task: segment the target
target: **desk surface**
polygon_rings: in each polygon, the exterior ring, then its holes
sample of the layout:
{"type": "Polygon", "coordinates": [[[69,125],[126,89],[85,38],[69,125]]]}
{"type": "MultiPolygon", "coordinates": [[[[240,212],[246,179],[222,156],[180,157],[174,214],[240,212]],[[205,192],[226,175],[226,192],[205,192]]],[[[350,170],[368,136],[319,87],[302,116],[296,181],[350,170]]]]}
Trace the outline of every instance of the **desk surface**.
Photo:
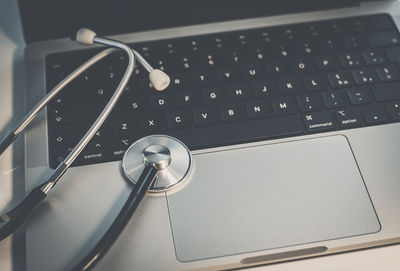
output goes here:
{"type": "MultiPolygon", "coordinates": [[[[0,5],[0,52],[2,53],[0,65],[0,106],[1,110],[0,119],[0,136],[2,137],[9,128],[17,123],[22,116],[24,105],[24,79],[23,58],[24,43],[17,8],[17,0],[1,0],[0,5]]],[[[400,245],[392,246],[330,256],[259,267],[249,269],[254,271],[269,270],[273,271],[306,270],[311,271],[316,270],[320,271],[339,270],[400,270],[400,258],[396,255],[400,255],[400,245]]],[[[13,149],[9,149],[0,159],[0,210],[4,210],[10,202],[17,202],[24,193],[23,180],[23,140],[20,139],[15,145],[13,149]]],[[[23,234],[13,239],[9,238],[0,243],[0,270],[7,271],[17,271],[24,270],[24,252],[25,248],[23,234]]]]}

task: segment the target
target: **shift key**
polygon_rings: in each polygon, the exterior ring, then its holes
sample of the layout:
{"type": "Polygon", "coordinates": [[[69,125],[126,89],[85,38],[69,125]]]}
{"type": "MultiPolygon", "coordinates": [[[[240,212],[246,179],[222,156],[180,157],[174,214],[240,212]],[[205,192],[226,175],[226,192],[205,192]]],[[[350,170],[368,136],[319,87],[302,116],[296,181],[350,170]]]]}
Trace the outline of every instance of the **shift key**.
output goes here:
{"type": "Polygon", "coordinates": [[[334,116],[331,112],[320,112],[316,113],[312,113],[304,115],[303,116],[303,120],[305,124],[307,131],[312,132],[314,132],[323,131],[336,129],[337,125],[334,116]]]}
{"type": "Polygon", "coordinates": [[[372,86],[371,89],[375,97],[378,102],[383,102],[400,99],[400,82],[390,82],[392,83],[381,84],[372,86]]]}

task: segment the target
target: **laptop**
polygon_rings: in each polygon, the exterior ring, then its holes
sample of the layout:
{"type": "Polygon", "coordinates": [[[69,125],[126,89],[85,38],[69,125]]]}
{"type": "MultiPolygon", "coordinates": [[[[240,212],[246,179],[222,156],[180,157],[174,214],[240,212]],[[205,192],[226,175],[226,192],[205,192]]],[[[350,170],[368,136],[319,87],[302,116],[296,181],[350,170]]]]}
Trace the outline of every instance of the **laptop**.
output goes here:
{"type": "MultiPolygon", "coordinates": [[[[397,163],[400,159],[400,36],[397,25],[400,8],[398,1],[327,1],[246,0],[183,2],[174,0],[139,3],[84,1],[47,2],[43,4],[20,0],[19,4],[26,43],[27,102],[29,109],[67,74],[102,48],[79,45],[71,38],[79,27],[89,27],[101,35],[123,41],[139,52],[153,65],[165,71],[171,78],[171,85],[164,92],[156,92],[149,83],[143,70],[138,67],[117,107],[41,207],[36,210],[26,227],[26,248],[27,270],[69,270],[96,244],[116,216],[133,185],[121,173],[121,158],[130,144],[146,135],[165,134],[178,138],[191,149],[194,164],[191,176],[180,189],[146,197],[128,225],[95,270],[230,270],[393,244],[400,242],[400,168],[397,163]]],[[[66,89],[41,113],[25,134],[26,192],[40,183],[68,153],[92,122],[114,90],[127,62],[125,54],[116,53],[89,70],[66,89]]]]}

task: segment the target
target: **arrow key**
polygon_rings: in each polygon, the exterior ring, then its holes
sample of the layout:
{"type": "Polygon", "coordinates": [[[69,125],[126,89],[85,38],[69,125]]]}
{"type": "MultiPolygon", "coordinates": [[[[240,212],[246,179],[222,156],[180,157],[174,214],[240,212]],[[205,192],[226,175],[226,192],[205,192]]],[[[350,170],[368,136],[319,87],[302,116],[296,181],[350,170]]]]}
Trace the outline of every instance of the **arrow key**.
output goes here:
{"type": "Polygon", "coordinates": [[[364,121],[365,119],[366,124],[370,125],[374,125],[379,124],[386,122],[388,118],[387,117],[386,113],[382,112],[379,112],[370,114],[364,116],[364,121]]]}

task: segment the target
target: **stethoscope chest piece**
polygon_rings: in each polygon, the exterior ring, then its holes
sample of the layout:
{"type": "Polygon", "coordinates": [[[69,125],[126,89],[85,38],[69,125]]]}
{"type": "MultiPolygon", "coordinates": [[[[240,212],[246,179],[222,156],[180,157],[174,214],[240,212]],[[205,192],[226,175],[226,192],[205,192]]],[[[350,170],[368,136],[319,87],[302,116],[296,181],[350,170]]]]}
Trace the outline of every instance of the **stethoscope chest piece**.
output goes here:
{"type": "Polygon", "coordinates": [[[128,179],[134,183],[136,183],[145,166],[151,165],[158,169],[158,173],[156,179],[149,189],[149,192],[160,192],[169,190],[179,184],[183,183],[190,175],[192,168],[192,158],[190,150],[182,142],[175,138],[165,135],[152,135],[140,139],[132,144],[128,149],[125,154],[122,161],[122,166],[123,172],[128,179]]]}

